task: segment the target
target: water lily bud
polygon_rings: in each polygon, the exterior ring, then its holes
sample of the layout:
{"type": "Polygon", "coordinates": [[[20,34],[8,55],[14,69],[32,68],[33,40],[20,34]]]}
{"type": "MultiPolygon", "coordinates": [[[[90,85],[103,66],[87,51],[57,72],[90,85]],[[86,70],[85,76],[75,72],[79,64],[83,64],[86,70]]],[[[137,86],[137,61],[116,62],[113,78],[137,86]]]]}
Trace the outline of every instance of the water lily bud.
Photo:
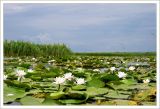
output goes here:
{"type": "Polygon", "coordinates": [[[130,66],[129,69],[130,70],[132,71],[136,69],[135,68],[134,66],[130,66]]]}

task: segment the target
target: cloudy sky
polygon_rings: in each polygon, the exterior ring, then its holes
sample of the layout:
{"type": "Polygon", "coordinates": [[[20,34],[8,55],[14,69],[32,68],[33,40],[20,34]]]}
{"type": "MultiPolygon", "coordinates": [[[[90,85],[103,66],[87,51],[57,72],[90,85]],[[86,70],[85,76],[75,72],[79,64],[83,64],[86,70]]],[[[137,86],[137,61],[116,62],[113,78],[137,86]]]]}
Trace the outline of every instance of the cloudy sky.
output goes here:
{"type": "Polygon", "coordinates": [[[78,52],[133,52],[156,51],[156,4],[123,4],[113,4],[109,3],[103,4],[17,4],[13,4],[4,4],[4,39],[13,40],[20,40],[31,41],[37,43],[64,43],[68,45],[73,51],[78,52]]]}

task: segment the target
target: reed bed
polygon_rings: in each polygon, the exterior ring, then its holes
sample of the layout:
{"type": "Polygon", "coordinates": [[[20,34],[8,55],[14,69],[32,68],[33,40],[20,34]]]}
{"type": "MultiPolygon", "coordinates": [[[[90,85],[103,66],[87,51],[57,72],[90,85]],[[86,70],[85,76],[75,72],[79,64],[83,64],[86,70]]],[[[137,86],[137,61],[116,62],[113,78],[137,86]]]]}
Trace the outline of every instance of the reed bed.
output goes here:
{"type": "Polygon", "coordinates": [[[8,57],[13,56],[13,57],[22,56],[35,56],[33,57],[40,56],[50,56],[61,57],[65,57],[71,55],[72,53],[71,49],[69,48],[64,44],[38,44],[30,42],[19,41],[9,40],[5,40],[4,43],[4,56],[8,57]]]}

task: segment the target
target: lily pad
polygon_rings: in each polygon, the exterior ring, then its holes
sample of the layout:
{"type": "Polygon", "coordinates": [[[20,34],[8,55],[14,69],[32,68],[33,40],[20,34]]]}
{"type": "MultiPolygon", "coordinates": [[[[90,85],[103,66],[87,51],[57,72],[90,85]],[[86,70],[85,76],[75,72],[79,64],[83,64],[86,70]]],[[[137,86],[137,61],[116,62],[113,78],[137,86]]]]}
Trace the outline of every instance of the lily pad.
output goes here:
{"type": "Polygon", "coordinates": [[[72,99],[63,99],[65,100],[60,100],[58,101],[64,104],[79,104],[85,102],[85,100],[72,99]]]}
{"type": "Polygon", "coordinates": [[[105,85],[105,83],[99,79],[94,79],[94,78],[86,84],[88,85],[86,86],[93,87],[97,87],[98,88],[106,86],[105,85]]]}
{"type": "Polygon", "coordinates": [[[107,94],[108,92],[109,91],[105,88],[98,88],[92,87],[88,87],[86,93],[91,97],[97,96],[100,95],[107,94]]]}
{"type": "Polygon", "coordinates": [[[20,98],[24,97],[26,93],[25,92],[24,90],[18,88],[5,86],[4,89],[4,103],[11,102],[18,98],[20,98]]]}
{"type": "Polygon", "coordinates": [[[58,99],[65,95],[65,93],[61,91],[59,92],[55,92],[50,94],[50,97],[53,99],[58,99]]]}
{"type": "Polygon", "coordinates": [[[29,78],[24,78],[26,79],[22,79],[21,82],[28,82],[26,83],[33,81],[29,78]]]}
{"type": "Polygon", "coordinates": [[[109,93],[107,95],[105,95],[105,97],[109,97],[109,98],[116,98],[116,99],[127,99],[129,97],[130,93],[127,93],[123,91],[123,92],[121,91],[121,92],[120,91],[118,93],[116,91],[109,91],[109,93]],[[121,92],[122,92],[122,93],[121,92]]]}
{"type": "Polygon", "coordinates": [[[131,85],[132,84],[136,84],[137,82],[135,80],[131,79],[125,79],[121,81],[125,84],[131,85]]]}
{"type": "Polygon", "coordinates": [[[44,100],[44,98],[37,98],[30,96],[26,96],[22,98],[21,97],[20,101],[22,105],[42,105],[42,103],[44,100]]]}
{"type": "Polygon", "coordinates": [[[43,105],[59,105],[60,103],[56,100],[50,99],[48,98],[44,100],[42,104],[43,105]]]}
{"type": "Polygon", "coordinates": [[[73,86],[72,89],[75,90],[82,90],[86,89],[86,86],[84,85],[75,85],[77,86],[73,86]]]}
{"type": "Polygon", "coordinates": [[[107,82],[114,81],[118,81],[119,79],[119,77],[117,75],[113,74],[106,74],[108,75],[104,74],[101,78],[103,81],[107,82]]]}
{"type": "Polygon", "coordinates": [[[43,92],[42,90],[38,89],[33,89],[28,92],[25,93],[27,94],[34,94],[38,93],[43,92]]]}
{"type": "Polygon", "coordinates": [[[88,97],[86,93],[84,92],[86,91],[71,91],[66,94],[68,97],[68,98],[75,99],[87,99],[88,97]]]}

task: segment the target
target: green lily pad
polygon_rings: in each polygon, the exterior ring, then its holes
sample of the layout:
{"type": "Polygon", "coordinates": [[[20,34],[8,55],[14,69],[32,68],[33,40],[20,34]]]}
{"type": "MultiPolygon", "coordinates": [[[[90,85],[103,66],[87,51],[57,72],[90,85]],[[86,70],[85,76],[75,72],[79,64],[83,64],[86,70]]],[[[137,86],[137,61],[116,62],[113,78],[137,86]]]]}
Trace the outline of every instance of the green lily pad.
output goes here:
{"type": "Polygon", "coordinates": [[[63,99],[65,100],[60,100],[58,101],[64,104],[79,104],[85,102],[85,100],[72,99],[63,99]]]}
{"type": "Polygon", "coordinates": [[[27,94],[34,94],[38,93],[43,92],[42,90],[38,89],[33,89],[28,92],[25,93],[27,94]]]}
{"type": "Polygon", "coordinates": [[[55,92],[50,94],[50,97],[53,99],[58,99],[65,95],[65,93],[61,91],[59,92],[55,92]]]}
{"type": "Polygon", "coordinates": [[[136,84],[137,82],[135,80],[131,79],[125,79],[120,82],[123,82],[125,84],[131,85],[132,84],[136,84]]]}
{"type": "Polygon", "coordinates": [[[84,92],[86,91],[71,91],[67,93],[68,98],[75,99],[87,99],[88,97],[86,93],[84,92]]]}
{"type": "Polygon", "coordinates": [[[117,75],[113,74],[106,74],[108,75],[105,74],[103,75],[102,75],[101,79],[106,82],[114,81],[118,81],[119,79],[119,77],[117,75]]]}
{"type": "Polygon", "coordinates": [[[105,83],[99,79],[92,79],[91,81],[87,82],[87,86],[92,87],[97,87],[98,88],[106,86],[105,85],[105,83]]]}
{"type": "Polygon", "coordinates": [[[27,82],[27,83],[32,81],[32,79],[28,78],[24,78],[26,79],[22,79],[21,82],[27,82]]]}
{"type": "Polygon", "coordinates": [[[20,99],[20,103],[23,105],[42,105],[42,103],[44,100],[44,98],[37,98],[30,96],[26,96],[20,99]]]}
{"type": "Polygon", "coordinates": [[[11,102],[18,98],[20,98],[24,97],[26,93],[25,92],[24,90],[18,88],[10,87],[5,86],[4,89],[4,103],[11,102]]]}
{"type": "Polygon", "coordinates": [[[15,80],[11,81],[12,80],[9,80],[5,81],[8,85],[18,87],[18,88],[29,89],[31,88],[31,85],[28,83],[23,83],[19,81],[15,80]]]}
{"type": "Polygon", "coordinates": [[[86,93],[91,97],[97,96],[100,95],[107,94],[108,92],[109,91],[105,88],[98,88],[92,87],[88,87],[86,93]]]}
{"type": "Polygon", "coordinates": [[[50,99],[48,98],[44,100],[42,104],[43,105],[59,105],[60,103],[56,100],[50,99]]]}
{"type": "Polygon", "coordinates": [[[75,85],[77,86],[73,86],[72,89],[75,90],[82,90],[86,89],[86,86],[84,85],[75,85]]]}
{"type": "Polygon", "coordinates": [[[129,97],[130,93],[127,93],[123,91],[120,92],[119,90],[118,94],[116,91],[108,91],[110,92],[106,95],[104,96],[106,97],[120,99],[127,99],[129,97]]]}

